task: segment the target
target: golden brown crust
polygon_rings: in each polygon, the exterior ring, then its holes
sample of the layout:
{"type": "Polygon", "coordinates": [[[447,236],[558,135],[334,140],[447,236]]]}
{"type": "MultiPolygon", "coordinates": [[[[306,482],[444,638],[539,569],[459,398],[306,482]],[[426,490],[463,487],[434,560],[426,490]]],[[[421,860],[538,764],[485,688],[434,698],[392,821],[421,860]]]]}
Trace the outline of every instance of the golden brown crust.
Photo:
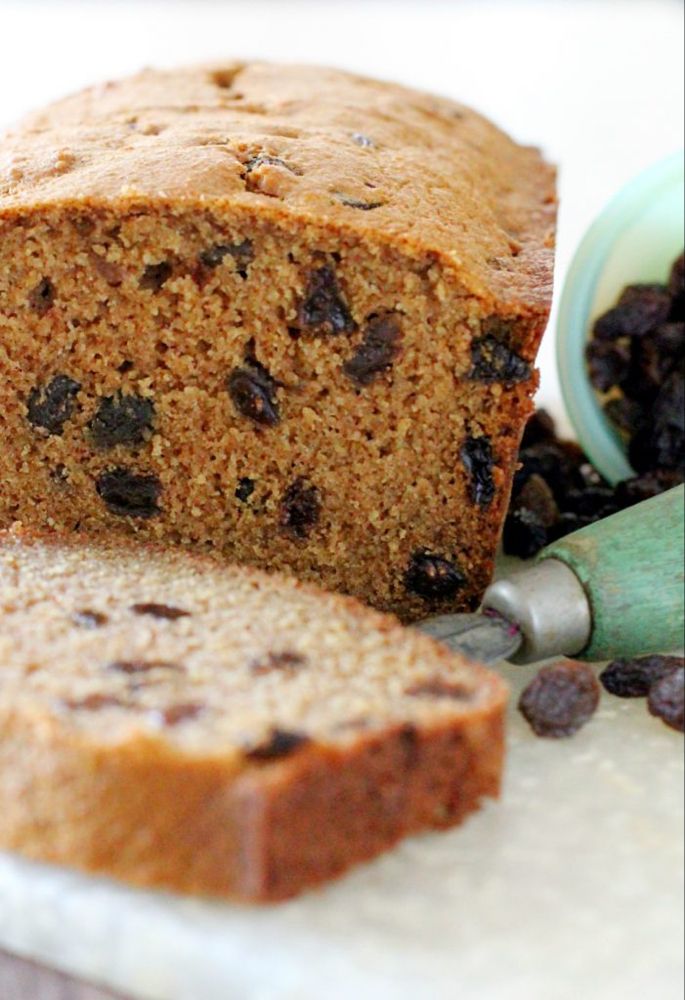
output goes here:
{"type": "Polygon", "coordinates": [[[220,565],[216,559],[149,546],[142,553],[132,545],[97,544],[16,529],[0,539],[0,848],[149,886],[257,901],[284,899],[390,847],[403,835],[422,829],[453,825],[498,790],[502,765],[505,686],[495,675],[450,655],[443,647],[356,603],[283,578],[220,565]],[[184,718],[170,708],[199,704],[204,711],[184,718]],[[266,739],[271,731],[286,735],[280,748],[266,739]],[[150,599],[142,615],[134,600],[144,592],[150,599]],[[259,644],[268,635],[274,657],[259,644]]]}
{"type": "Polygon", "coordinates": [[[455,101],[322,67],[233,63],[168,71],[147,70],[133,78],[93,87],[35,114],[4,140],[0,170],[0,219],[58,204],[105,205],[126,213],[154,202],[256,209],[263,218],[326,226],[373,242],[394,244],[418,253],[432,252],[455,271],[472,294],[508,303],[512,309],[547,307],[551,298],[556,202],[553,171],[535,149],[521,147],[481,116],[455,101]],[[290,170],[266,163],[259,179],[260,189],[273,187],[279,197],[263,198],[263,190],[246,190],[244,166],[254,152],[285,160],[290,170]],[[359,211],[342,203],[341,198],[383,203],[371,211],[359,211]]]}

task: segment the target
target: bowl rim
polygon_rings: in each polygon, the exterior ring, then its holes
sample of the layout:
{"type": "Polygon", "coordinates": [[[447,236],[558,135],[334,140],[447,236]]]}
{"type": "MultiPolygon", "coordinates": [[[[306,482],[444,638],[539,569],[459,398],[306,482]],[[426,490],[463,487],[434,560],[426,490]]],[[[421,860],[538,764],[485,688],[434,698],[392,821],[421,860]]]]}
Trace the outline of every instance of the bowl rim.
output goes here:
{"type": "Polygon", "coordinates": [[[659,161],[627,182],[608,203],[586,232],[574,255],[565,280],[559,306],[556,329],[556,361],[562,396],[569,418],[588,457],[611,484],[635,475],[625,453],[625,447],[618,431],[611,426],[600,405],[585,368],[585,349],[589,326],[589,315],[604,261],[620,233],[626,227],[626,217],[633,217],[646,207],[657,189],[682,181],[684,170],[684,151],[679,151],[659,161]]]}

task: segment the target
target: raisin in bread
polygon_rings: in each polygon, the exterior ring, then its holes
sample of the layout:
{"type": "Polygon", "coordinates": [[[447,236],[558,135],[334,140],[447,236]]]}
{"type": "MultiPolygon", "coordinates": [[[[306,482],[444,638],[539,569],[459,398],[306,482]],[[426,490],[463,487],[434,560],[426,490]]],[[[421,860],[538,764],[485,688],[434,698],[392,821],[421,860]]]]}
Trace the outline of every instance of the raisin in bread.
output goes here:
{"type": "Polygon", "coordinates": [[[522,432],[536,381],[533,365],[551,301],[555,207],[553,172],[533,149],[521,147],[473,111],[450,101],[331,70],[233,63],[221,67],[152,72],[89,90],[37,114],[2,141],[0,169],[0,528],[12,522],[122,533],[216,547],[238,562],[291,572],[413,619],[432,611],[474,607],[488,582],[522,432]]]}
{"type": "Polygon", "coordinates": [[[234,567],[180,549],[34,535],[15,531],[0,535],[0,848],[107,874],[136,884],[257,900],[281,899],[372,857],[412,831],[455,824],[498,788],[501,772],[504,684],[483,668],[463,662],[431,640],[348,598],[328,594],[286,578],[234,567]]]}

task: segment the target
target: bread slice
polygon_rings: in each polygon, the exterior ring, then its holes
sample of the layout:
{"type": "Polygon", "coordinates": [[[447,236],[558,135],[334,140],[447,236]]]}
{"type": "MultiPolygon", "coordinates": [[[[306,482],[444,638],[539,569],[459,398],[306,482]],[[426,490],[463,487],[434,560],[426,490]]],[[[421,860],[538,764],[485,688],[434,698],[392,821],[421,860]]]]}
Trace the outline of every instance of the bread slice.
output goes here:
{"type": "Polygon", "coordinates": [[[522,147],[472,110],[449,100],[323,68],[233,63],[180,70],[154,71],[85,91],[32,116],[0,143],[0,528],[17,519],[28,525],[117,533],[218,548],[234,561],[289,572],[413,620],[433,611],[474,608],[489,580],[522,432],[536,383],[534,362],[551,303],[555,215],[554,172],[534,149],[522,147]]]}
{"type": "Polygon", "coordinates": [[[503,752],[504,683],[483,668],[462,661],[435,642],[355,602],[285,578],[234,567],[176,549],[26,533],[19,529],[0,535],[0,848],[114,877],[134,884],[258,901],[283,899],[372,857],[413,831],[456,824],[485,797],[498,794],[503,752]]]}

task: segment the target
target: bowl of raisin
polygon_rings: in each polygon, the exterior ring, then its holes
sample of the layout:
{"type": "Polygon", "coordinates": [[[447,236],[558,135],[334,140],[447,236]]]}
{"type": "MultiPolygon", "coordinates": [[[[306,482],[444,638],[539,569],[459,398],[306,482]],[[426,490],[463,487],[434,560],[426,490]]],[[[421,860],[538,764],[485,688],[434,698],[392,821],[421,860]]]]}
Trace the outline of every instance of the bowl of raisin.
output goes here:
{"type": "Polygon", "coordinates": [[[564,401],[580,443],[594,465],[611,484],[637,477],[654,482],[654,493],[683,481],[685,470],[685,428],[684,369],[685,347],[685,292],[683,262],[684,170],[680,152],[641,174],[616,195],[588,231],[578,249],[568,273],[560,303],[557,333],[557,358],[564,401]]]}

